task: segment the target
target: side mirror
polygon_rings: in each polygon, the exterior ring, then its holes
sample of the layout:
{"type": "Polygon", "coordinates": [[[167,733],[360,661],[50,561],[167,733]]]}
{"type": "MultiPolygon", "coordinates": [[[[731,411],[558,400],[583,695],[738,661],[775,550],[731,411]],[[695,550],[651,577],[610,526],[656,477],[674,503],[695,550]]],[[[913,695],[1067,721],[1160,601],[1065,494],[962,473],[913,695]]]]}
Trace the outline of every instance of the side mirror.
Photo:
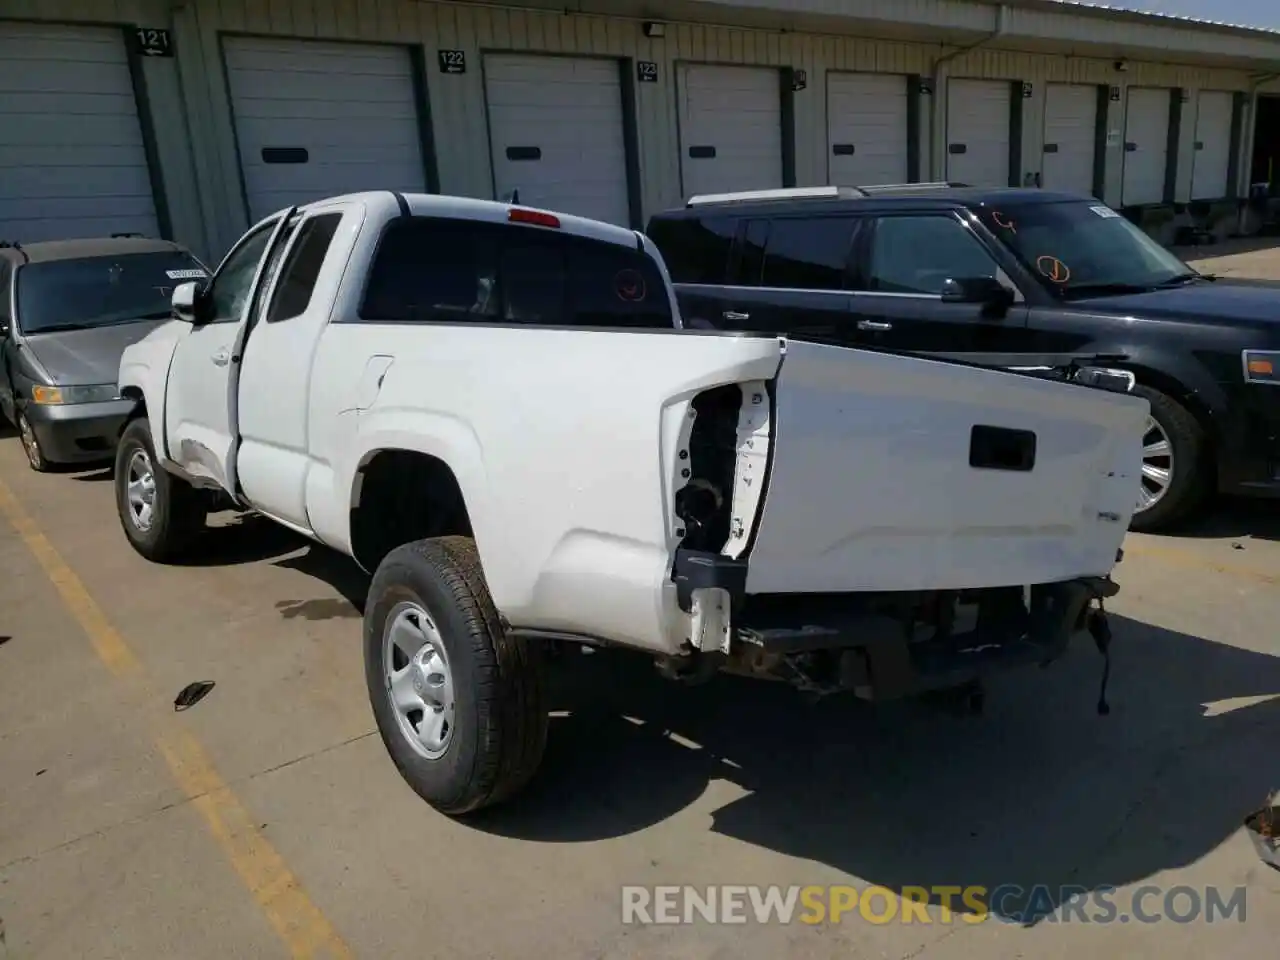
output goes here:
{"type": "Polygon", "coordinates": [[[1015,303],[1015,293],[993,276],[970,277],[969,278],[947,279],[943,284],[941,294],[942,301],[948,303],[980,304],[997,313],[1002,313],[1015,303]]]}
{"type": "Polygon", "coordinates": [[[188,323],[197,324],[203,320],[204,291],[203,287],[195,281],[188,281],[178,285],[174,290],[171,299],[172,310],[174,318],[188,323]]]}

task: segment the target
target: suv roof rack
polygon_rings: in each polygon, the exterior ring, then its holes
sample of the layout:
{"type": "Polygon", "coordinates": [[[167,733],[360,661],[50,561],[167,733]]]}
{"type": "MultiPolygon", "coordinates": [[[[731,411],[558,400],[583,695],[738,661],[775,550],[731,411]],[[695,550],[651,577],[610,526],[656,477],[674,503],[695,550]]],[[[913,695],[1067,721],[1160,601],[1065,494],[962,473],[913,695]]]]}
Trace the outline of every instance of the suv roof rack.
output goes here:
{"type": "Polygon", "coordinates": [[[695,195],[687,200],[685,207],[758,200],[851,199],[867,197],[880,193],[901,193],[959,188],[967,188],[969,184],[951,181],[926,182],[893,184],[873,184],[853,186],[824,186],[755,190],[726,193],[695,195]]]}
{"type": "Polygon", "coordinates": [[[711,204],[756,200],[822,199],[846,199],[859,197],[864,195],[859,188],[838,186],[810,187],[771,189],[712,194],[696,195],[688,199],[686,206],[690,207],[711,204]]]}
{"type": "Polygon", "coordinates": [[[891,184],[885,184],[863,185],[857,188],[867,195],[886,192],[894,192],[894,193],[962,188],[968,188],[969,184],[951,181],[932,181],[926,182],[891,184]]]}

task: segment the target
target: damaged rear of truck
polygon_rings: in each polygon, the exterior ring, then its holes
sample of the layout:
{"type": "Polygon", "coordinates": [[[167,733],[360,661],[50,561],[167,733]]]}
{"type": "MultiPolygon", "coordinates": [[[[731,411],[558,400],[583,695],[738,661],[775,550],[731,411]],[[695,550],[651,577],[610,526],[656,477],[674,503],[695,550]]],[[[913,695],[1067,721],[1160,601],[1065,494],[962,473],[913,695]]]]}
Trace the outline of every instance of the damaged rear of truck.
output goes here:
{"type": "MultiPolygon", "coordinates": [[[[993,671],[1029,664],[1048,664],[1062,655],[1072,636],[1087,626],[1105,655],[1109,638],[1103,602],[1118,591],[1110,578],[1130,519],[1139,477],[1146,402],[1133,396],[969,366],[790,342],[774,380],[723,386],[695,397],[679,450],[688,474],[674,505],[683,528],[672,566],[678,606],[688,616],[689,634],[679,654],[662,662],[670,677],[695,682],[721,670],[786,681],[816,695],[848,690],[868,700],[885,700],[942,688],[981,694],[976,682],[993,671]]],[[[1105,713],[1105,681],[1098,708],[1105,713]]]]}

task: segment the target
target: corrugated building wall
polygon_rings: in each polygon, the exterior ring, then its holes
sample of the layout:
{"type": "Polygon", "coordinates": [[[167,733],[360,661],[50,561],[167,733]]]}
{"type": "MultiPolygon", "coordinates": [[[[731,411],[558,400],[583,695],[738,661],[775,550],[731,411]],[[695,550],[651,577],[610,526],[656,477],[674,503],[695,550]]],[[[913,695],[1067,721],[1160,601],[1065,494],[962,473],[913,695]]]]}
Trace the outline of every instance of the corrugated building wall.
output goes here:
{"type": "MultiPolygon", "coordinates": [[[[1182,90],[1174,201],[1190,200],[1196,140],[1192,106],[1201,90],[1249,93],[1252,80],[1248,71],[1131,60],[1121,73],[1114,60],[1017,49],[1018,35],[1039,30],[1049,41],[1082,31],[1080,18],[1025,9],[1011,11],[1002,44],[954,56],[934,77],[934,61],[957,47],[820,32],[786,34],[767,29],[670,23],[663,38],[646,38],[639,20],[415,0],[6,0],[5,18],[160,27],[173,30],[174,58],[143,58],[147,106],[163,183],[163,202],[171,232],[207,256],[219,256],[242,231],[249,219],[224,51],[229,35],[305,38],[399,45],[412,49],[425,93],[427,133],[438,190],[488,198],[495,193],[485,97],[483,54],[504,51],[570,54],[656,63],[656,81],[626,85],[634,120],[639,209],[643,216],[683,200],[681,151],[680,64],[754,65],[803,72],[806,83],[788,97],[791,177],[797,185],[828,183],[832,150],[828,140],[827,73],[836,71],[892,73],[925,79],[914,120],[921,179],[942,178],[947,168],[946,90],[948,77],[1006,81],[1022,100],[1013,134],[1018,180],[1034,183],[1044,155],[1046,89],[1050,83],[1087,84],[1110,91],[1100,125],[1108,132],[1103,162],[1105,200],[1121,204],[1128,87],[1153,87],[1182,90]],[[436,69],[441,51],[461,51],[468,67],[460,74],[436,69]]],[[[964,25],[980,39],[994,8],[942,0],[916,0],[893,6],[895,18],[964,25]]],[[[1165,30],[1169,49],[1185,48],[1188,30],[1117,22],[1115,34],[1139,32],[1149,45],[1165,30]]],[[[866,7],[863,1],[807,0],[804,8],[819,13],[866,7]]],[[[717,4],[721,19],[732,20],[736,11],[769,3],[717,4]]],[[[1249,139],[1246,123],[1234,129],[1239,145],[1249,139]]]]}

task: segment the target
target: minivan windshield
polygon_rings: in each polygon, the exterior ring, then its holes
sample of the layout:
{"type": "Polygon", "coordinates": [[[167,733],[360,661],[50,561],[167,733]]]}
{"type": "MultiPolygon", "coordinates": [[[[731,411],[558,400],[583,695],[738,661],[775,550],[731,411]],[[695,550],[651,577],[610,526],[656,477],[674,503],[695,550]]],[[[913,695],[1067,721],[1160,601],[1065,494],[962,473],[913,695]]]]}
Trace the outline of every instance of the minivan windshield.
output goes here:
{"type": "Polygon", "coordinates": [[[148,319],[161,319],[170,316],[172,290],[184,281],[207,279],[207,271],[190,255],[177,250],[100,256],[29,263],[19,269],[16,276],[17,314],[19,326],[24,334],[84,329],[148,319]]]}
{"type": "Polygon", "coordinates": [[[1102,203],[1085,201],[1067,201],[988,206],[976,211],[984,223],[1048,289],[1067,300],[1121,293],[1140,292],[1198,282],[1204,279],[1126,218],[1102,203]]]}

